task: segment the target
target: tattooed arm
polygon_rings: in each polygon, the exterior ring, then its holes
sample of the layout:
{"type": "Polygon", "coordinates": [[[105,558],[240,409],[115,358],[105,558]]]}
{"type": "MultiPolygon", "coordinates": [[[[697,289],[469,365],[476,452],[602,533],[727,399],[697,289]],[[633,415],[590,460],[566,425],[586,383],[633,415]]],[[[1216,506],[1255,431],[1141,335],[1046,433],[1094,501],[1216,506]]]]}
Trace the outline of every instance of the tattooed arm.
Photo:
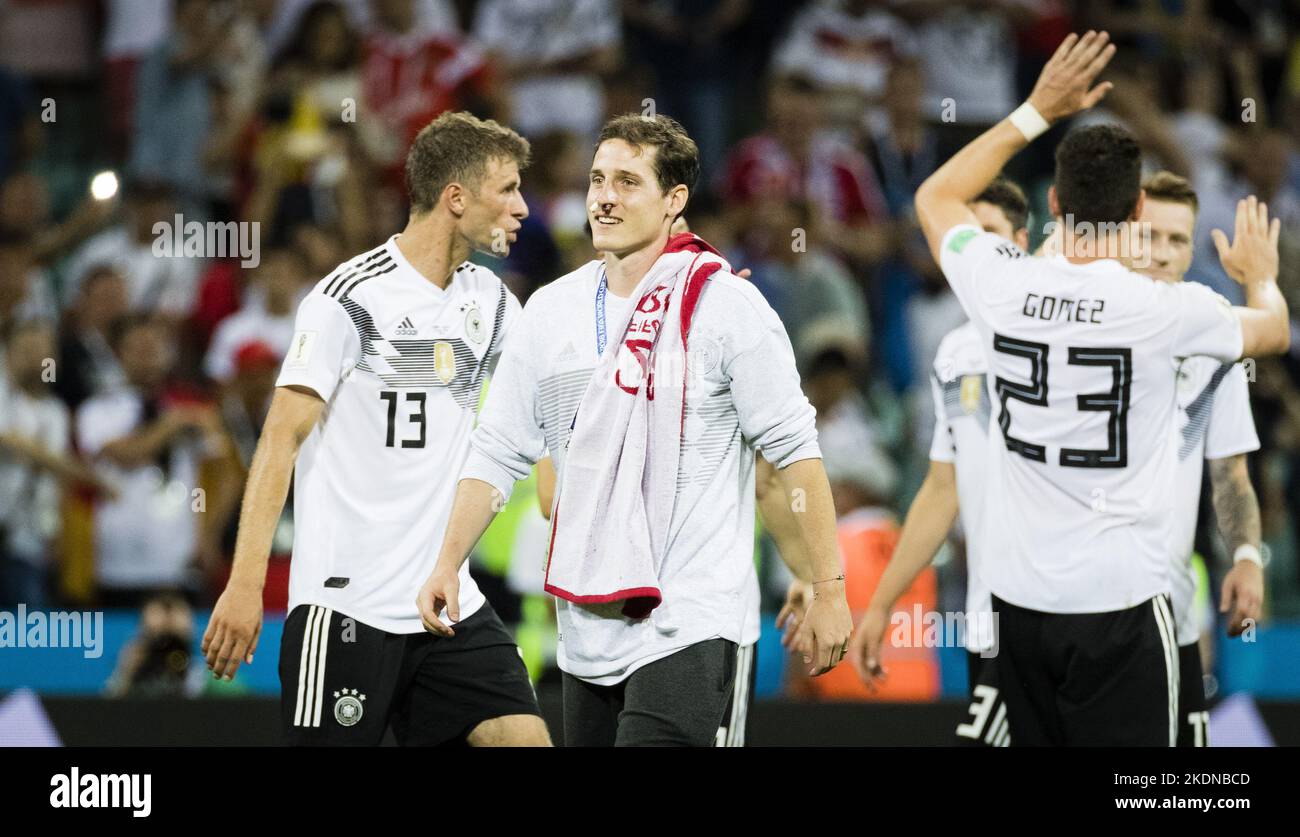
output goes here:
{"type": "MultiPolygon", "coordinates": [[[[1262,542],[1259,504],[1248,473],[1245,453],[1209,461],[1213,505],[1219,529],[1231,554],[1243,544],[1258,548],[1262,542]]],[[[1223,580],[1220,613],[1230,613],[1229,636],[1237,636],[1246,628],[1245,619],[1259,620],[1263,598],[1264,586],[1262,567],[1252,561],[1240,560],[1235,563],[1223,580]]]]}

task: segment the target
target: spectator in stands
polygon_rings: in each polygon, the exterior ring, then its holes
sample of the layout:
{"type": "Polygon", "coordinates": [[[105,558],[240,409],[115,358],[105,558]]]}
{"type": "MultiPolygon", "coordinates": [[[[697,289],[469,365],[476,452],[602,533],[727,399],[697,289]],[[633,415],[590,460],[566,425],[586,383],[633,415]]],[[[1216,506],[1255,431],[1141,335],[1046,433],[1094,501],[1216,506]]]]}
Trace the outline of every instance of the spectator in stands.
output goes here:
{"type": "MultiPolygon", "coordinates": [[[[239,506],[243,488],[270,404],[284,352],[254,338],[237,347],[233,355],[232,370],[220,394],[220,416],[222,428],[229,441],[221,458],[213,461],[205,473],[205,485],[208,489],[207,525],[199,546],[200,559],[207,576],[208,590],[215,598],[227,583],[238,528],[239,506]]],[[[291,495],[284,505],[272,540],[267,582],[263,591],[263,605],[268,610],[285,610],[287,606],[288,583],[293,536],[293,504],[291,495]]]]}
{"type": "Polygon", "coordinates": [[[702,171],[713,171],[721,162],[730,133],[730,90],[736,64],[726,41],[727,36],[752,12],[752,0],[632,0],[624,4],[624,16],[629,29],[629,49],[639,61],[652,67],[656,77],[656,109],[679,120],[698,144],[702,171]]]}
{"type": "Polygon", "coordinates": [[[888,506],[892,504],[897,478],[897,468],[881,449],[878,441],[881,437],[859,386],[865,350],[851,330],[836,327],[832,320],[814,328],[806,344],[802,365],[805,393],[817,411],[818,435],[829,442],[828,450],[837,452],[832,458],[840,460],[836,465],[840,473],[850,475],[855,491],[836,501],[837,513],[846,513],[864,500],[857,489],[870,488],[872,502],[888,506]]]}
{"type": "Polygon", "coordinates": [[[128,303],[131,311],[158,315],[165,320],[176,323],[187,317],[193,309],[204,259],[179,255],[159,257],[154,246],[161,236],[173,237],[179,206],[170,187],[158,181],[135,181],[127,184],[121,221],[90,239],[74,253],[65,272],[64,300],[73,299],[90,269],[107,265],[117,270],[127,281],[128,303]]]}
{"type": "Polygon", "coordinates": [[[306,8],[289,43],[274,62],[260,110],[244,128],[240,141],[251,180],[239,190],[244,217],[261,223],[265,233],[277,238],[298,225],[337,218],[344,241],[355,247],[368,246],[373,236],[364,198],[370,175],[363,151],[363,134],[376,146],[400,140],[389,122],[362,109],[368,104],[362,94],[361,39],[341,4],[330,2],[315,2],[306,8]]]}
{"type": "Polygon", "coordinates": [[[752,280],[780,316],[797,356],[807,360],[805,348],[813,327],[833,322],[864,352],[869,339],[869,325],[863,292],[842,262],[823,248],[813,235],[807,203],[772,194],[757,199],[753,206],[753,220],[745,248],[738,262],[753,269],[752,280]]]}
{"type": "Polygon", "coordinates": [[[136,94],[136,80],[140,65],[167,37],[171,23],[169,12],[170,0],[106,0],[102,50],[104,61],[104,97],[108,146],[114,159],[121,162],[128,159],[136,94]]]}
{"type": "Polygon", "coordinates": [[[41,127],[36,98],[27,80],[12,70],[0,65],[0,181],[5,179],[30,157],[39,142],[41,127]]]}
{"type": "Polygon", "coordinates": [[[10,325],[4,338],[5,370],[0,376],[0,606],[10,607],[22,602],[35,611],[49,606],[49,581],[52,558],[51,547],[59,529],[63,483],[89,480],[89,473],[69,452],[69,415],[66,406],[52,394],[50,383],[57,374],[54,329],[45,321],[27,320],[10,325]]]}
{"type": "Polygon", "coordinates": [[[302,258],[296,250],[288,247],[274,247],[263,253],[260,265],[252,270],[251,279],[245,291],[243,307],[218,324],[204,363],[204,370],[209,378],[224,385],[235,375],[237,351],[253,340],[265,343],[279,360],[287,352],[294,333],[294,319],[298,305],[309,286],[302,258]]]}
{"type": "Polygon", "coordinates": [[[925,76],[922,64],[918,60],[906,59],[895,63],[891,68],[885,88],[880,115],[869,127],[869,156],[890,214],[895,218],[910,218],[913,197],[922,182],[937,166],[940,160],[937,134],[924,113],[925,76]]]}
{"type": "Polygon", "coordinates": [[[929,254],[912,209],[914,192],[940,161],[938,133],[925,117],[923,65],[918,60],[906,59],[895,63],[890,71],[880,115],[870,126],[870,157],[895,226],[894,250],[880,270],[880,280],[871,297],[872,326],[876,329],[877,362],[896,392],[911,387],[914,367],[912,330],[907,318],[908,305],[918,291],[941,303],[951,303],[952,316],[964,316],[929,254]]]}
{"type": "Polygon", "coordinates": [[[37,265],[33,243],[28,234],[0,229],[0,329],[26,319],[53,319],[56,309],[53,303],[53,293],[47,273],[37,265]]]}
{"type": "Polygon", "coordinates": [[[172,34],[145,57],[136,75],[131,160],[131,170],[136,176],[159,180],[171,186],[182,204],[186,215],[205,221],[211,192],[202,155],[212,123],[212,85],[220,68],[216,57],[221,48],[226,20],[218,17],[222,8],[203,0],[173,0],[172,34]]]}
{"type": "Polygon", "coordinates": [[[508,117],[512,127],[530,138],[557,129],[572,131],[585,142],[594,140],[606,116],[602,77],[616,69],[620,61],[622,35],[619,3],[614,0],[484,0],[479,4],[472,33],[487,51],[509,85],[511,109],[508,117]]]}
{"type": "Polygon", "coordinates": [[[816,237],[838,253],[852,259],[859,268],[874,265],[890,251],[892,235],[881,190],[863,154],[821,128],[823,120],[822,100],[815,86],[805,77],[775,79],[769,93],[767,130],[740,143],[731,152],[719,182],[719,194],[730,206],[731,222],[742,231],[752,203],[763,195],[782,195],[807,201],[816,237]]]}
{"type": "Polygon", "coordinates": [[[561,274],[577,268],[592,258],[590,231],[587,226],[586,195],[590,154],[576,135],[563,129],[545,133],[531,142],[533,161],[522,184],[530,211],[529,219],[538,218],[547,226],[565,264],[561,274]]]}
{"type": "Polygon", "coordinates": [[[940,125],[939,160],[946,160],[973,138],[1001,119],[1016,106],[1017,30],[1033,19],[1023,0],[982,0],[978,2],[936,2],[932,0],[912,0],[895,4],[899,13],[915,24],[917,52],[923,59],[927,86],[926,116],[940,125]]]}
{"type": "Polygon", "coordinates": [[[48,183],[45,177],[35,171],[22,171],[0,183],[0,228],[29,238],[32,244],[34,261],[48,268],[109,221],[117,207],[115,199],[95,199],[87,188],[85,195],[62,220],[56,221],[52,215],[48,183]]]}
{"type": "MultiPolygon", "coordinates": [[[[387,174],[388,183],[401,188],[402,165],[409,147],[420,130],[443,111],[467,109],[486,117],[497,115],[501,108],[487,56],[477,45],[455,32],[432,33],[420,27],[414,0],[375,0],[372,6],[375,24],[364,40],[362,106],[384,130],[364,132],[368,153],[387,174]]],[[[512,29],[513,39],[523,34],[512,29]]]]}
{"type": "Polygon", "coordinates": [[[137,606],[157,590],[195,590],[193,567],[205,500],[196,492],[200,463],[221,453],[222,435],[214,407],[187,398],[167,381],[177,349],[169,331],[148,317],[136,314],[123,318],[114,325],[111,343],[126,376],[126,387],[89,398],[76,414],[76,437],[80,451],[94,461],[102,479],[116,490],[116,498],[99,502],[95,510],[95,566],[102,604],[110,607],[137,606]]]}
{"type": "Polygon", "coordinates": [[[110,326],[127,312],[127,283],[123,276],[112,267],[100,266],[89,270],[63,320],[59,338],[60,371],[53,388],[71,411],[76,410],[87,398],[116,389],[125,383],[124,375],[109,342],[110,326]]]}
{"type": "Polygon", "coordinates": [[[894,62],[915,53],[915,38],[908,26],[891,6],[898,5],[886,0],[826,0],[811,4],[795,18],[785,39],[777,48],[772,61],[772,70],[781,75],[799,75],[809,78],[818,88],[830,92],[847,92],[855,95],[859,108],[873,106],[883,93],[888,73],[894,62]]]}

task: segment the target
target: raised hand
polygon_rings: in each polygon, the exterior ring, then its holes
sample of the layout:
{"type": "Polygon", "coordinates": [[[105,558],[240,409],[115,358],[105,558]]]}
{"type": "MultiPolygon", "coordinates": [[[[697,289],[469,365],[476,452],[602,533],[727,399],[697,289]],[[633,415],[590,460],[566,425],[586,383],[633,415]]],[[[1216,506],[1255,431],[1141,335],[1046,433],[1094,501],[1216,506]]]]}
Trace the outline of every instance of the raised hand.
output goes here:
{"type": "Polygon", "coordinates": [[[1116,48],[1109,41],[1108,33],[1090,31],[1080,37],[1072,32],[1062,43],[1043,69],[1028,101],[1048,123],[1052,123],[1092,107],[1098,103],[1114,85],[1110,81],[1093,86],[1093,81],[1114,55],[1116,48]]]}
{"type": "Polygon", "coordinates": [[[1280,220],[1275,218],[1270,222],[1266,205],[1253,195],[1238,202],[1233,241],[1229,243],[1225,233],[1218,229],[1211,230],[1211,235],[1225,271],[1238,283],[1243,284],[1254,281],[1276,279],[1278,274],[1279,256],[1280,220]]]}

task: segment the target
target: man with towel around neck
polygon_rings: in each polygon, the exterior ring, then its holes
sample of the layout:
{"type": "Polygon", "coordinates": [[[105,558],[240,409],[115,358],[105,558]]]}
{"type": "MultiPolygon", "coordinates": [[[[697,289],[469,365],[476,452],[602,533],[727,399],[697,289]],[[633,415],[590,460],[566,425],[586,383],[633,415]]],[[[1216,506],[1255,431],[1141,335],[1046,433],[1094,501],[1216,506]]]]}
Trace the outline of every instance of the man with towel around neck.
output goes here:
{"type": "Polygon", "coordinates": [[[756,451],[775,466],[799,527],[815,595],[801,624],[800,646],[813,675],[826,672],[843,659],[852,628],[837,549],[834,510],[817,443],[813,409],[802,393],[789,338],[773,309],[706,242],[690,233],[669,235],[699,177],[698,149],[680,125],[669,117],[634,114],[614,118],[603,128],[590,172],[588,210],[595,249],[605,255],[533,293],[505,349],[472,440],[437,564],[417,599],[427,630],[449,637],[456,631],[458,570],[516,482],[549,451],[558,474],[545,588],[557,598],[558,662],[563,672],[565,745],[571,746],[712,746],[736,676],[737,646],[755,642],[758,587],[753,562],[756,451]]]}

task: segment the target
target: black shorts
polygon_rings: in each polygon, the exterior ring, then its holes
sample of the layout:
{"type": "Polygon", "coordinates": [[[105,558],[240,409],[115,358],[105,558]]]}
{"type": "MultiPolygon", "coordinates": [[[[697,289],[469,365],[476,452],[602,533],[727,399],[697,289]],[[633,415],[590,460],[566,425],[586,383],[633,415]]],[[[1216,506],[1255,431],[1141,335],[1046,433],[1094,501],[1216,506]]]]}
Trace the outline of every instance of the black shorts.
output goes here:
{"type": "Polygon", "coordinates": [[[1010,734],[1006,703],[1000,692],[996,657],[983,657],[968,650],[967,655],[969,688],[970,692],[969,718],[956,727],[957,744],[964,746],[1007,747],[1010,742],[1010,734]]]}
{"type": "Polygon", "coordinates": [[[737,652],[736,670],[730,698],[724,711],[722,723],[718,730],[715,746],[722,747],[744,747],[747,724],[748,708],[752,704],[756,686],[756,643],[738,647],[737,652]]]}
{"type": "Polygon", "coordinates": [[[463,743],[470,732],[484,720],[511,715],[540,715],[536,698],[515,642],[488,603],[455,626],[455,637],[439,637],[430,633],[398,634],[386,632],[319,605],[296,606],[285,622],[280,654],[281,710],[286,743],[297,746],[379,745],[390,724],[399,745],[432,746],[463,743]]]}
{"type": "Polygon", "coordinates": [[[1200,652],[1198,642],[1179,647],[1179,662],[1180,678],[1177,747],[1206,747],[1210,746],[1209,731],[1209,715],[1200,652]]]}
{"type": "Polygon", "coordinates": [[[994,608],[999,620],[998,676],[1010,726],[1011,742],[1016,746],[1173,746],[1176,740],[1179,679],[1176,630],[1168,597],[1161,595],[1129,609],[1100,613],[1054,614],[1017,607],[994,597],[994,608]]]}
{"type": "Polygon", "coordinates": [[[645,746],[715,747],[727,706],[732,696],[739,657],[736,643],[719,638],[696,643],[645,665],[617,684],[606,686],[592,684],[567,673],[562,674],[565,747],[645,746]]]}

